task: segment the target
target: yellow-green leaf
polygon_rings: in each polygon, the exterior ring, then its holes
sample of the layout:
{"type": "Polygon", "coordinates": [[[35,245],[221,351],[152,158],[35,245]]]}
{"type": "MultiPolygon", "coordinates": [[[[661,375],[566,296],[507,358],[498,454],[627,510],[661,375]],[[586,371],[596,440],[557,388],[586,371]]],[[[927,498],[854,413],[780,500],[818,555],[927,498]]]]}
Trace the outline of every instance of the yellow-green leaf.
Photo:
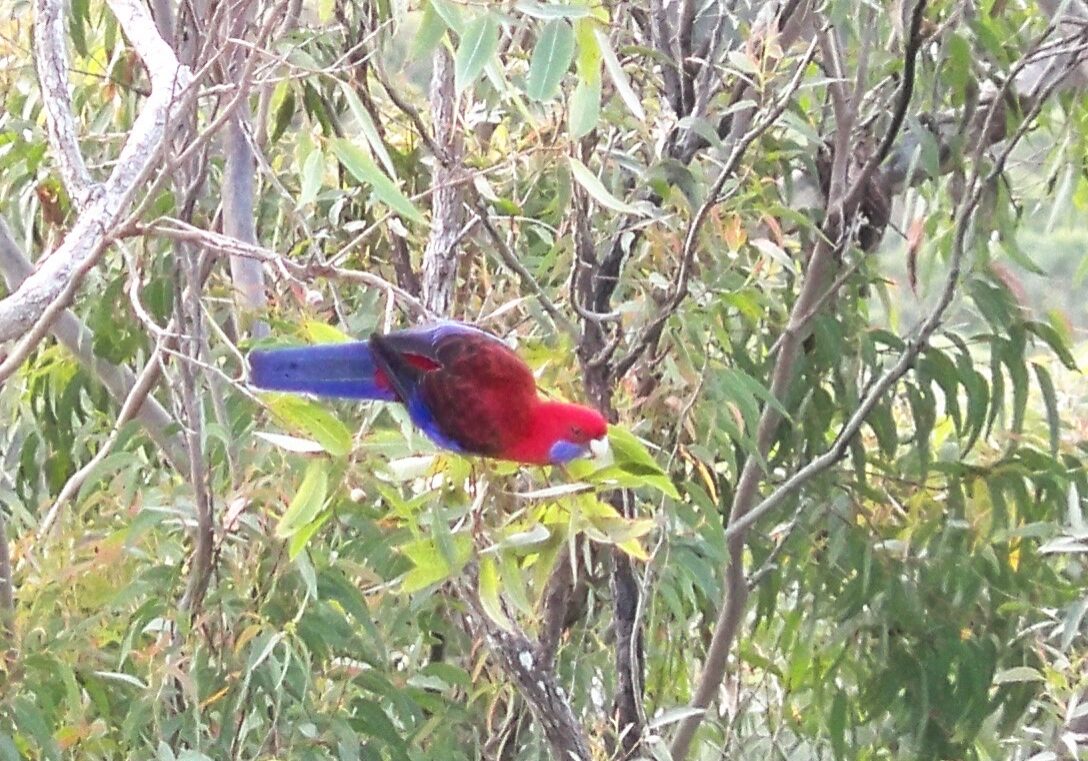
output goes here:
{"type": "Polygon", "coordinates": [[[425,538],[405,545],[400,549],[411,561],[414,567],[407,573],[402,581],[402,592],[411,593],[443,581],[460,571],[469,560],[472,550],[471,538],[465,533],[457,533],[450,537],[452,549],[452,562],[447,561],[434,538],[425,538]]]}
{"type": "Polygon", "coordinates": [[[529,74],[526,80],[525,93],[529,98],[539,101],[549,100],[555,96],[558,91],[563,78],[569,68],[574,55],[575,41],[573,30],[568,22],[562,19],[555,19],[545,24],[534,47],[530,62],[529,74]]]}
{"type": "Polygon", "coordinates": [[[497,565],[492,557],[482,557],[479,563],[479,592],[481,604],[488,617],[501,628],[508,631],[513,628],[512,623],[504,611],[501,599],[500,579],[497,565]]]}
{"type": "Polygon", "coordinates": [[[591,170],[575,157],[568,157],[569,165],[574,178],[590,195],[599,204],[614,211],[636,215],[646,216],[645,212],[617,198],[607,190],[604,185],[591,170]]]}
{"type": "Polygon", "coordinates": [[[404,218],[422,225],[426,224],[425,217],[402,192],[394,181],[382,172],[366,152],[347,139],[340,138],[333,141],[333,148],[340,161],[356,179],[370,187],[378,199],[392,210],[404,218]]]}
{"type": "MultiPolygon", "coordinates": [[[[673,499],[680,500],[680,495],[672,481],[651,455],[641,440],[625,429],[618,426],[609,426],[609,440],[616,463],[586,477],[597,482],[606,482],[617,476],[617,469],[635,480],[639,484],[657,489],[673,499]]],[[[621,485],[629,486],[634,485],[628,482],[621,485]]]]}
{"type": "Polygon", "coordinates": [[[290,537],[288,544],[288,553],[289,559],[293,561],[298,555],[308,542],[311,537],[324,525],[332,515],[332,511],[326,511],[317,516],[317,518],[302,526],[290,537]]]}
{"type": "Polygon", "coordinates": [[[308,467],[296,494],[278,522],[275,532],[277,537],[286,538],[291,536],[315,519],[324,504],[328,489],[328,465],[326,460],[313,460],[308,467]]]}
{"type": "Polygon", "coordinates": [[[284,394],[269,394],[264,397],[272,414],[284,426],[296,432],[305,434],[318,443],[328,452],[334,456],[341,457],[350,453],[352,446],[352,434],[345,425],[317,403],[299,396],[284,394]]]}
{"type": "Polygon", "coordinates": [[[474,84],[497,49],[499,42],[499,23],[490,13],[484,13],[465,26],[455,57],[455,88],[458,94],[474,84]]]}
{"type": "Polygon", "coordinates": [[[631,557],[644,562],[649,562],[649,555],[638,539],[629,539],[616,544],[616,547],[631,557]]]}

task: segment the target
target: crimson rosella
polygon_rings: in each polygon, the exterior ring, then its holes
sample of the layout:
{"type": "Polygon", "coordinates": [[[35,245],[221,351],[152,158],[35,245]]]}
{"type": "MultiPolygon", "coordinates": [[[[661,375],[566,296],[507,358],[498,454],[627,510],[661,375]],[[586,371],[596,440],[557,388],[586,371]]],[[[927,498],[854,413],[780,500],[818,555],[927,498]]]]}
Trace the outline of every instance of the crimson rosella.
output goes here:
{"type": "Polygon", "coordinates": [[[540,399],[531,369],[500,338],[463,323],[443,322],[435,325],[370,336],[369,341],[252,351],[249,356],[249,382],[257,388],[353,399],[395,401],[405,404],[413,422],[441,447],[458,452],[532,464],[561,464],[580,457],[601,454],[607,450],[607,424],[602,415],[590,407],[540,399]]]}

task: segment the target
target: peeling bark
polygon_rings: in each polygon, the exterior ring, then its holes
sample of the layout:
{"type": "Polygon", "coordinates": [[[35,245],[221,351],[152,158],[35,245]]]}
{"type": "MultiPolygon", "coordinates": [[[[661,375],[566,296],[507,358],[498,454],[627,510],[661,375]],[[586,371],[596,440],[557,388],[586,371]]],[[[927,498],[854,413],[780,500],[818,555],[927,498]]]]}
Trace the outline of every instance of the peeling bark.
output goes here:
{"type": "Polygon", "coordinates": [[[458,126],[453,61],[448,52],[441,46],[434,52],[434,69],[431,82],[430,101],[434,126],[434,140],[448,160],[436,164],[432,180],[432,228],[423,258],[421,283],[424,303],[435,313],[450,314],[453,303],[459,259],[458,246],[464,221],[462,190],[459,180],[462,170],[462,138],[458,126]]]}

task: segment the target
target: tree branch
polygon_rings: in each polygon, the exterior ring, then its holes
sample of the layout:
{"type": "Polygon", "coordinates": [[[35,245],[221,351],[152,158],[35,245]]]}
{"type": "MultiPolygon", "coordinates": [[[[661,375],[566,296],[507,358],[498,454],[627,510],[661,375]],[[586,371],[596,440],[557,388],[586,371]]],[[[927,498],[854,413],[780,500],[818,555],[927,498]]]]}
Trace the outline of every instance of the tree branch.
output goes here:
{"type": "MultiPolygon", "coordinates": [[[[196,373],[192,362],[184,361],[180,363],[182,405],[186,424],[185,434],[188,446],[190,467],[190,483],[193,490],[196,521],[194,545],[185,592],[178,607],[193,619],[200,611],[213,572],[214,530],[211,490],[203,450],[203,408],[198,400],[196,386],[196,373]]],[[[195,252],[187,251],[183,261],[179,263],[179,270],[184,266],[188,289],[182,289],[179,276],[175,293],[178,324],[187,335],[179,344],[186,357],[201,361],[204,353],[203,314],[200,302],[202,280],[195,252]]]]}
{"type": "Polygon", "coordinates": [[[0,508],[0,645],[12,634],[14,615],[14,595],[13,574],[6,528],[6,517],[4,511],[0,508]]]}
{"type": "Polygon", "coordinates": [[[34,29],[34,49],[38,78],[42,93],[42,104],[46,114],[50,142],[61,178],[76,208],[82,210],[88,201],[93,181],[79,147],[69,88],[68,70],[70,66],[66,45],[66,27],[67,17],[64,0],[37,0],[34,29]]]}
{"type": "Polygon", "coordinates": [[[476,591],[478,582],[474,568],[469,570],[467,583],[460,583],[460,595],[468,604],[472,612],[466,619],[470,627],[487,642],[490,650],[497,654],[504,671],[517,687],[519,693],[529,706],[535,720],[541,728],[551,749],[552,758],[567,761],[589,761],[591,756],[584,730],[575,717],[566,694],[559,685],[552,667],[545,657],[523,632],[515,628],[507,630],[499,626],[487,615],[476,591]]]}
{"type": "Polygon", "coordinates": [[[179,64],[172,50],[161,39],[145,6],[135,0],[110,0],[109,4],[126,35],[146,66],[152,82],[152,92],[136,120],[110,177],[92,197],[63,242],[16,291],[0,301],[0,341],[6,341],[27,333],[49,308],[58,299],[94,265],[105,251],[116,224],[131,202],[137,188],[155,167],[155,159],[163,145],[168,121],[177,113],[179,96],[192,81],[189,69],[179,64]]]}
{"type": "Polygon", "coordinates": [[[242,256],[275,265],[286,276],[308,283],[317,277],[325,277],[381,289],[392,295],[418,317],[432,319],[438,315],[411,294],[394,284],[372,273],[317,263],[299,264],[274,251],[217,233],[199,228],[176,219],[163,218],[149,224],[132,228],[131,232],[135,234],[153,234],[177,240],[201,243],[208,252],[219,255],[242,256]]]}
{"type": "MultiPolygon", "coordinates": [[[[71,311],[65,311],[52,323],[53,336],[105,387],[114,402],[121,404],[129,397],[136,383],[135,375],[127,368],[110,363],[96,356],[93,351],[93,334],[71,311]]],[[[163,454],[180,473],[188,470],[188,458],[180,438],[169,430],[177,424],[168,411],[153,398],[147,397],[136,412],[135,417],[147,431],[149,436],[163,454]]],[[[33,267],[15,242],[4,220],[0,218],[0,273],[12,291],[33,272],[33,267]]]]}
{"type": "Polygon", "coordinates": [[[435,166],[432,182],[435,188],[432,199],[432,227],[423,258],[421,283],[424,302],[431,311],[440,314],[448,314],[451,308],[457,281],[458,245],[463,224],[462,191],[457,181],[462,171],[462,142],[457,116],[453,61],[447,50],[440,45],[434,52],[430,99],[434,129],[434,140],[449,161],[435,166]]]}

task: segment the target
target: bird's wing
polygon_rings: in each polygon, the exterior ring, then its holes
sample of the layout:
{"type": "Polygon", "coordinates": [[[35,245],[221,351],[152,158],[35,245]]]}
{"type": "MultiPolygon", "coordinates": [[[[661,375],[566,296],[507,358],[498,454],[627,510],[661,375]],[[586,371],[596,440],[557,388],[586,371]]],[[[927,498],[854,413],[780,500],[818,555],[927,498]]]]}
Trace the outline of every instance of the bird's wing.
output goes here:
{"type": "Polygon", "coordinates": [[[530,369],[505,343],[480,330],[456,323],[447,323],[431,328],[371,337],[375,359],[407,406],[414,422],[439,444],[458,451],[501,457],[503,449],[523,434],[530,405],[536,398],[535,382],[530,369]],[[423,370],[407,360],[408,356],[425,356],[438,364],[434,369],[423,370]]]}
{"type": "Polygon", "coordinates": [[[434,324],[391,332],[383,335],[383,340],[399,354],[425,358],[440,363],[439,353],[443,344],[449,340],[464,337],[479,338],[505,345],[499,338],[474,326],[454,321],[442,321],[434,324]]]}

